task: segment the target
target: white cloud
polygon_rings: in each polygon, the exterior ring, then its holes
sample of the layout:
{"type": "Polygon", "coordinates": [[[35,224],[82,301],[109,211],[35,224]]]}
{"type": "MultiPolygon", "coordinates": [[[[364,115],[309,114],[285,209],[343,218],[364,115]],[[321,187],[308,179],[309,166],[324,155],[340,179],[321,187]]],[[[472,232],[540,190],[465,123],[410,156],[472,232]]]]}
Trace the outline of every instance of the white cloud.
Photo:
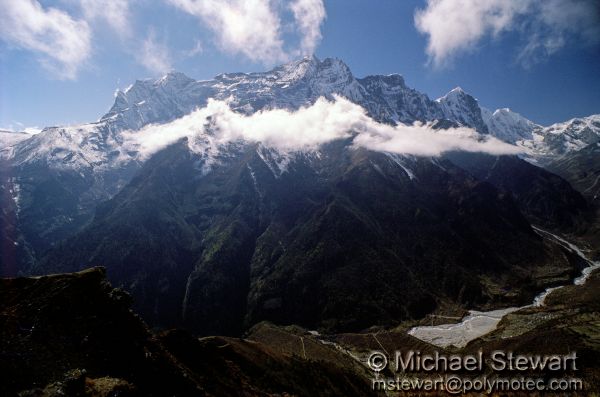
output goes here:
{"type": "Polygon", "coordinates": [[[82,11],[86,20],[92,21],[96,20],[100,20],[106,23],[121,35],[128,36],[131,34],[131,29],[130,0],[78,0],[80,3],[82,11]]]}
{"type": "Polygon", "coordinates": [[[197,40],[193,48],[192,48],[185,53],[186,57],[193,57],[197,55],[202,54],[204,51],[204,47],[202,41],[198,40],[197,40]]]}
{"type": "Polygon", "coordinates": [[[31,135],[34,135],[40,132],[41,132],[42,129],[36,126],[34,126],[26,127],[23,123],[16,121],[12,121],[14,122],[5,127],[0,127],[0,130],[4,131],[15,132],[24,132],[31,135]]]}
{"type": "Polygon", "coordinates": [[[401,125],[394,127],[375,123],[370,125],[364,132],[358,134],[354,140],[355,146],[364,147],[370,150],[422,156],[438,156],[445,152],[452,151],[480,152],[495,155],[520,153],[522,150],[512,145],[503,142],[493,137],[481,135],[471,128],[460,127],[443,130],[435,130],[428,124],[401,125]]]}
{"type": "Polygon", "coordinates": [[[23,129],[23,133],[24,132],[31,135],[35,135],[41,132],[42,130],[42,129],[36,126],[37,127],[27,127],[23,129]]]}
{"type": "Polygon", "coordinates": [[[488,36],[496,37],[503,32],[514,31],[521,34],[525,43],[517,59],[523,63],[529,62],[536,57],[550,55],[563,47],[571,36],[575,37],[586,43],[597,43],[600,39],[600,4],[594,0],[427,0],[426,8],[415,12],[415,25],[418,30],[428,36],[427,52],[433,65],[437,67],[445,65],[458,55],[473,50],[482,39],[488,36]]]}
{"type": "Polygon", "coordinates": [[[169,50],[164,42],[157,42],[154,31],[150,30],[147,36],[143,42],[137,56],[138,60],[145,68],[154,73],[158,74],[167,72],[172,70],[172,65],[169,50]]]}
{"type": "Polygon", "coordinates": [[[539,3],[539,19],[548,26],[552,27],[555,32],[559,32],[577,31],[585,41],[592,43],[596,43],[600,42],[600,3],[596,0],[546,0],[539,3]]]}
{"type": "Polygon", "coordinates": [[[322,98],[312,105],[293,111],[281,109],[266,110],[247,115],[234,112],[225,101],[209,100],[207,106],[168,124],[147,126],[138,131],[124,133],[126,150],[139,151],[145,159],[166,146],[186,137],[192,150],[214,157],[222,146],[232,142],[259,142],[266,146],[285,152],[314,150],[325,143],[344,138],[352,138],[354,146],[377,151],[424,156],[437,156],[447,151],[484,152],[494,154],[517,154],[520,149],[489,136],[483,136],[468,128],[453,128],[446,130],[435,130],[424,124],[390,126],[376,122],[367,116],[363,108],[341,97],[330,102],[322,98]]]}
{"type": "Polygon", "coordinates": [[[3,40],[17,47],[31,51],[39,55],[41,64],[59,77],[65,79],[74,79],[82,65],[89,58],[91,51],[91,34],[87,22],[73,19],[69,14],[55,8],[44,8],[36,0],[0,0],[0,5],[2,12],[0,23],[0,32],[3,40]]]}
{"type": "Polygon", "coordinates": [[[415,15],[415,25],[419,31],[428,35],[427,52],[435,66],[442,66],[456,54],[472,49],[486,34],[496,35],[505,30],[513,23],[515,17],[527,9],[529,0],[522,1],[504,0],[428,0],[426,9],[417,11],[415,15]]]}
{"type": "Polygon", "coordinates": [[[302,36],[300,46],[301,55],[312,55],[315,49],[322,37],[320,28],[322,23],[326,17],[326,12],[322,0],[297,0],[290,3],[290,8],[293,12],[295,21],[302,36]]]}
{"type": "Polygon", "coordinates": [[[223,51],[233,54],[241,54],[253,61],[258,61],[268,64],[287,60],[290,56],[313,51],[320,39],[320,26],[325,17],[325,12],[322,0],[296,0],[289,6],[293,14],[297,30],[300,34],[300,48],[288,52],[282,37],[282,10],[277,0],[167,0],[174,6],[198,18],[212,31],[216,38],[219,46],[223,51]]]}
{"type": "Polygon", "coordinates": [[[589,46],[597,45],[600,41],[600,3],[595,0],[547,0],[534,4],[532,12],[535,16],[529,29],[525,29],[528,35],[526,43],[519,53],[517,59],[523,66],[528,67],[543,60],[563,48],[572,38],[576,38],[578,43],[589,46]]]}
{"type": "Polygon", "coordinates": [[[262,0],[223,0],[219,1],[213,0],[168,0],[174,5],[188,13],[200,18],[215,34],[222,49],[231,53],[240,53],[255,61],[277,62],[283,60],[283,42],[280,37],[280,21],[270,1],[262,0]]]}

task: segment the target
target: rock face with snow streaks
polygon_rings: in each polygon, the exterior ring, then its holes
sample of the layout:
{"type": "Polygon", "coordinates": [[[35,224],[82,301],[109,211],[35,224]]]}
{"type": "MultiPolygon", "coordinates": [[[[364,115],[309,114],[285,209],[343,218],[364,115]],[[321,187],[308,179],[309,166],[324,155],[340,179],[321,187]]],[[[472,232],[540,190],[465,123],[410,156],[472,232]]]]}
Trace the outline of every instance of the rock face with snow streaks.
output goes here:
{"type": "Polygon", "coordinates": [[[547,283],[533,275],[545,274],[549,264],[564,277],[577,267],[567,256],[540,241],[528,225],[531,216],[555,218],[555,212],[544,212],[544,208],[566,208],[566,215],[581,213],[580,196],[566,182],[518,159],[502,157],[503,168],[494,168],[496,162],[480,161],[475,166],[489,167],[498,173],[475,172],[449,158],[416,157],[354,148],[348,139],[339,139],[312,150],[283,152],[263,143],[234,141],[212,152],[210,128],[191,138],[186,136],[148,158],[126,140],[151,123],[158,133],[211,100],[227,100],[233,110],[247,115],[266,109],[296,110],[323,98],[342,96],[363,107],[369,116],[385,124],[424,122],[472,127],[482,134],[502,135],[496,131],[474,98],[458,88],[436,101],[408,87],[400,75],[355,77],[341,60],[309,57],[259,73],[228,73],[200,82],[174,72],[156,80],[141,80],[116,95],[114,106],[98,122],[75,126],[46,128],[39,134],[10,145],[10,172],[3,176],[2,187],[17,205],[7,217],[6,240],[26,252],[2,259],[2,270],[41,273],[76,270],[89,265],[107,265],[109,278],[132,293],[138,309],[152,325],[186,325],[200,333],[239,333],[258,321],[269,320],[334,330],[355,330],[375,324],[392,324],[403,319],[421,317],[445,302],[486,307],[507,300],[516,305],[547,283]],[[510,184],[499,174],[516,172],[552,183],[539,183],[533,192],[526,186],[510,184]],[[530,207],[531,197],[550,197],[543,208],[530,207]],[[514,293],[503,297],[496,291],[518,285],[514,293]]]}

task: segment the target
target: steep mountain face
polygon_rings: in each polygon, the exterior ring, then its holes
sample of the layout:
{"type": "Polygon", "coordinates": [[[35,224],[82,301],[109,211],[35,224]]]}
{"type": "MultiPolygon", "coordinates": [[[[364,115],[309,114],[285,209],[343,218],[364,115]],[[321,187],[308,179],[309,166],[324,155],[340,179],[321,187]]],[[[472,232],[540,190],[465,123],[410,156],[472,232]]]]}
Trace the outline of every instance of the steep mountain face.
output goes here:
{"type": "Polygon", "coordinates": [[[455,121],[463,125],[471,127],[482,133],[488,133],[488,128],[482,117],[482,112],[476,99],[462,90],[460,87],[456,87],[444,96],[436,100],[436,102],[440,107],[445,118],[449,120],[455,121]]]}
{"type": "Polygon", "coordinates": [[[578,190],[591,201],[596,203],[600,195],[600,142],[591,144],[576,152],[562,156],[555,160],[548,163],[546,168],[566,179],[578,190]]]}
{"type": "Polygon", "coordinates": [[[123,130],[129,129],[136,130],[147,124],[166,122],[182,116],[192,111],[195,106],[201,106],[212,93],[208,87],[201,86],[194,80],[181,73],[172,72],[157,81],[147,80],[138,80],[124,91],[118,90],[115,97],[115,101],[110,111],[101,118],[99,122],[108,122],[117,128],[123,130]]]}
{"type": "Polygon", "coordinates": [[[0,212],[0,277],[13,275],[18,273],[22,269],[29,263],[33,263],[33,253],[23,234],[18,221],[18,217],[20,209],[20,186],[17,184],[12,176],[12,166],[9,162],[0,158],[0,201],[2,204],[2,209],[0,212]]]}
{"type": "Polygon", "coordinates": [[[231,106],[236,110],[248,113],[263,109],[279,108],[296,109],[314,102],[320,97],[332,98],[333,94],[341,95],[364,107],[373,118],[382,121],[411,123],[416,120],[425,121],[444,117],[438,105],[425,95],[407,87],[400,75],[380,76],[370,76],[363,79],[356,79],[348,67],[341,60],[328,58],[322,61],[313,56],[283,65],[263,73],[230,73],[217,75],[213,80],[195,81],[180,73],[170,73],[156,81],[148,80],[138,81],[123,92],[118,92],[113,107],[101,120],[113,123],[122,129],[137,129],[149,123],[163,123],[182,116],[206,104],[208,98],[231,100],[231,106]]]}
{"type": "MultiPolygon", "coordinates": [[[[13,254],[3,256],[4,275],[20,272],[47,273],[76,270],[87,266],[106,265],[111,281],[131,292],[142,315],[153,325],[185,325],[201,334],[239,334],[258,321],[269,320],[331,330],[356,330],[376,324],[392,325],[404,319],[421,317],[443,304],[474,307],[521,303],[560,275],[567,277],[577,265],[559,249],[541,241],[531,229],[527,220],[557,228],[577,226],[586,205],[564,180],[520,160],[501,157],[497,164],[486,159],[466,162],[404,156],[356,149],[342,139],[313,150],[282,152],[266,145],[236,141],[207,154],[189,149],[194,142],[182,140],[147,159],[141,153],[124,144],[127,135],[150,123],[161,125],[206,104],[210,98],[228,100],[234,110],[247,114],[271,108],[299,109],[323,97],[341,95],[364,107],[372,118],[389,124],[434,121],[436,126],[465,125],[487,134],[488,128],[475,98],[457,89],[436,101],[406,86],[400,75],[356,77],[340,60],[309,57],[260,73],[222,74],[209,81],[196,81],[174,72],[158,80],[142,80],[116,95],[114,106],[99,122],[71,127],[52,127],[11,146],[1,191],[10,203],[3,213],[3,244],[12,247],[13,254]]],[[[210,144],[212,131],[200,129],[195,139],[210,144]]]]}
{"type": "Polygon", "coordinates": [[[529,140],[533,139],[533,131],[543,128],[517,113],[507,108],[498,109],[493,112],[487,109],[482,107],[481,112],[482,118],[488,129],[489,133],[504,141],[515,144],[522,140],[529,140]]]}
{"type": "Polygon", "coordinates": [[[405,84],[404,79],[398,74],[384,76],[369,76],[358,80],[361,85],[369,94],[366,100],[360,102],[374,119],[384,121],[393,121],[409,124],[415,121],[430,121],[444,118],[444,114],[436,102],[432,101],[425,95],[413,89],[408,88],[405,84]]]}
{"type": "Polygon", "coordinates": [[[489,182],[502,191],[512,194],[518,206],[531,223],[549,229],[574,232],[582,231],[589,223],[593,216],[592,210],[582,195],[577,191],[564,179],[546,170],[533,165],[515,156],[494,156],[482,154],[452,153],[445,156],[454,163],[471,173],[480,180],[489,182]]]}
{"type": "Polygon", "coordinates": [[[597,178],[600,167],[597,144],[600,143],[600,115],[593,115],[585,118],[576,118],[563,123],[558,123],[548,127],[534,130],[532,140],[523,141],[519,144],[526,149],[531,159],[544,167],[548,170],[561,176],[567,180],[580,192],[594,204],[597,204],[596,200],[598,191],[597,178]]]}
{"type": "Polygon", "coordinates": [[[563,123],[559,123],[540,129],[534,131],[532,140],[523,142],[522,146],[528,150],[541,164],[546,164],[554,160],[559,156],[564,155],[568,155],[600,141],[600,115],[593,115],[583,118],[575,118],[563,123]]]}
{"type": "MultiPolygon", "coordinates": [[[[15,217],[15,226],[21,233],[32,254],[25,260],[22,255],[11,268],[26,269],[47,250],[63,239],[74,234],[92,219],[96,206],[116,194],[131,178],[139,168],[141,161],[139,153],[123,147],[123,130],[136,130],[149,123],[164,123],[178,118],[207,103],[209,98],[228,100],[235,110],[248,113],[267,108],[280,108],[295,109],[313,102],[320,97],[332,98],[333,94],[341,95],[363,106],[374,119],[389,123],[433,120],[445,117],[439,105],[422,94],[406,86],[400,75],[372,76],[357,80],[344,63],[336,59],[319,60],[314,57],[307,57],[262,73],[244,73],[222,74],[212,80],[196,81],[180,73],[170,73],[158,80],[139,80],[124,91],[117,93],[113,107],[99,122],[68,127],[51,127],[34,136],[20,133],[0,133],[2,156],[11,164],[4,176],[14,187],[13,207],[19,205],[15,217]]],[[[463,117],[461,122],[468,122],[471,118],[463,117]]]]}
{"type": "Polygon", "coordinates": [[[549,281],[548,273],[570,274],[574,266],[566,255],[538,238],[509,196],[474,178],[451,163],[422,158],[411,158],[353,149],[343,140],[324,146],[319,152],[297,153],[289,158],[284,173],[278,167],[278,153],[259,145],[232,146],[211,173],[201,174],[203,157],[191,152],[184,140],[155,155],[120,193],[100,207],[93,222],[74,238],[67,241],[47,256],[36,272],[74,270],[94,264],[105,264],[112,281],[131,291],[140,313],[153,324],[165,325],[184,324],[200,334],[238,334],[261,319],[329,330],[357,330],[376,324],[393,325],[404,319],[421,317],[445,302],[473,307],[524,302],[549,281]]]}
{"type": "MultiPolygon", "coordinates": [[[[91,219],[98,203],[111,197],[127,182],[138,166],[133,155],[125,151],[119,146],[121,139],[110,123],[101,122],[72,127],[54,127],[48,128],[12,147],[5,178],[10,182],[17,224],[34,257],[40,255],[55,243],[73,234],[91,219]]],[[[18,262],[17,267],[26,268],[33,263],[29,260],[18,262]]]]}
{"type": "Polygon", "coordinates": [[[573,154],[587,147],[600,141],[600,115],[593,115],[582,118],[575,118],[563,123],[557,123],[547,127],[542,126],[507,108],[497,109],[493,111],[478,105],[477,100],[458,87],[436,101],[442,108],[444,118],[451,121],[474,128],[483,133],[487,132],[503,141],[516,145],[522,148],[524,152],[522,156],[530,162],[546,167],[561,157],[568,158],[573,154]]]}
{"type": "Polygon", "coordinates": [[[546,128],[536,124],[507,108],[491,111],[478,105],[475,99],[457,87],[445,96],[437,100],[443,106],[446,118],[450,120],[458,120],[460,124],[475,126],[485,124],[488,133],[506,142],[520,146],[524,151],[523,157],[530,162],[547,166],[548,170],[533,165],[517,157],[505,156],[491,156],[483,154],[450,153],[446,157],[481,180],[491,183],[499,189],[511,193],[522,211],[530,221],[548,228],[559,230],[582,231],[594,216],[581,194],[582,190],[576,191],[568,184],[575,182],[570,172],[559,173],[565,180],[553,174],[560,167],[554,168],[549,167],[549,160],[562,154],[565,160],[575,156],[571,163],[571,168],[577,168],[588,175],[593,174],[589,162],[581,162],[581,156],[577,156],[579,143],[597,140],[594,122],[596,116],[591,116],[584,121],[574,119],[567,123],[554,125],[546,128]]]}

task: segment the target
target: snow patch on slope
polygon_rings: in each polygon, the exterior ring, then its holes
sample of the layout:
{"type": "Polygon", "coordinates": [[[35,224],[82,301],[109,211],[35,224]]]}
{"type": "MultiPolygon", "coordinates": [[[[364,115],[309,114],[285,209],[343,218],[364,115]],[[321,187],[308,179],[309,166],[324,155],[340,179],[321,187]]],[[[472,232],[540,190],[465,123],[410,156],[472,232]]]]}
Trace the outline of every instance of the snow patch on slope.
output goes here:
{"type": "Polygon", "coordinates": [[[17,132],[2,130],[0,130],[0,158],[8,158],[12,156],[13,151],[13,147],[19,143],[31,138],[33,135],[23,132],[17,132]]]}
{"type": "Polygon", "coordinates": [[[395,164],[402,168],[409,178],[410,180],[414,180],[417,179],[415,173],[411,170],[407,164],[409,159],[407,156],[402,156],[396,153],[391,153],[387,152],[389,153],[385,153],[392,161],[395,164]]]}

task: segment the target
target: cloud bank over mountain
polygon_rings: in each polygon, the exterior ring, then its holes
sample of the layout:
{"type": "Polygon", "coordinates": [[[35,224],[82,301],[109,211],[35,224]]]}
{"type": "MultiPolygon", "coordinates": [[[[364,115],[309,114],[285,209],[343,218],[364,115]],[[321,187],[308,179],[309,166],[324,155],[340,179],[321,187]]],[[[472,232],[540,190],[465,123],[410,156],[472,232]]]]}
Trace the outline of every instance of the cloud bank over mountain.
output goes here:
{"type": "Polygon", "coordinates": [[[198,153],[215,155],[223,145],[240,141],[258,143],[285,152],[317,150],[320,145],[339,139],[352,139],[354,146],[376,151],[423,156],[438,156],[445,152],[452,151],[482,152],[496,155],[520,153],[520,149],[490,136],[480,135],[471,128],[461,127],[435,131],[430,124],[416,123],[412,125],[401,124],[394,126],[377,122],[367,116],[363,108],[342,97],[334,96],[333,102],[320,97],[314,104],[292,111],[281,109],[264,110],[248,115],[233,111],[226,101],[210,100],[206,106],[170,123],[145,127],[138,131],[125,132],[125,149],[140,152],[141,158],[147,158],[161,149],[183,138],[187,138],[190,149],[198,153]]]}

